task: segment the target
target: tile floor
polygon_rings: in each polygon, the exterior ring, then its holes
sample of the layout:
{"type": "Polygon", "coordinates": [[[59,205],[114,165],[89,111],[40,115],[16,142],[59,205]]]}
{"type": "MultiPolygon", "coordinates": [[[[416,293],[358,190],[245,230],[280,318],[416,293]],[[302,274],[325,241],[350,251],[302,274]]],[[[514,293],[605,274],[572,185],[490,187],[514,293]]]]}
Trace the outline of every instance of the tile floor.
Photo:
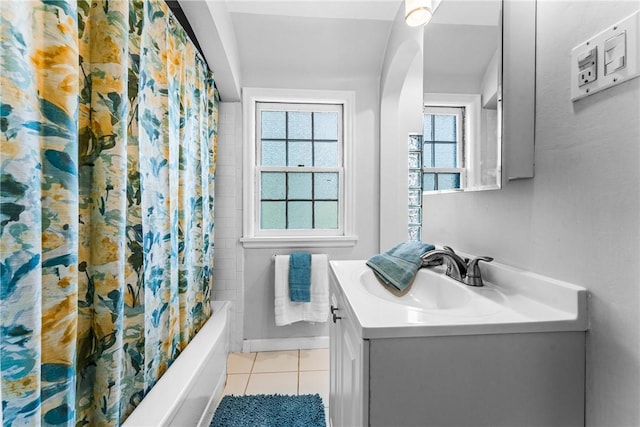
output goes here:
{"type": "Polygon", "coordinates": [[[233,353],[229,355],[227,366],[227,379],[224,394],[238,395],[261,394],[320,394],[324,402],[326,415],[328,416],[329,394],[329,354],[328,349],[315,349],[313,350],[300,350],[245,353],[233,353]]]}

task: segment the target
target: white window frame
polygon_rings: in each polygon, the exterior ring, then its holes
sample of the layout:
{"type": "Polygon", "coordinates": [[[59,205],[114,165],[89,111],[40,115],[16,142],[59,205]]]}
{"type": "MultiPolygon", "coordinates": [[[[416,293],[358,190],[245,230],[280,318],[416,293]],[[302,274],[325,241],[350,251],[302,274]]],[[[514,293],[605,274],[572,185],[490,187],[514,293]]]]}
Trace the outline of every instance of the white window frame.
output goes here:
{"type": "MultiPolygon", "coordinates": [[[[462,150],[458,150],[458,156],[462,156],[458,163],[461,167],[462,171],[458,168],[430,168],[429,172],[461,172],[461,185],[459,189],[453,189],[429,191],[423,191],[423,195],[439,194],[443,193],[464,191],[467,187],[469,182],[475,180],[475,175],[480,173],[480,163],[479,150],[473,148],[481,138],[481,96],[477,94],[424,93],[424,109],[425,113],[430,107],[445,107],[464,108],[465,112],[462,150]]],[[[459,121],[458,127],[463,122],[459,121]]]]}
{"type": "MultiPolygon", "coordinates": [[[[425,115],[449,115],[456,116],[456,131],[457,139],[456,162],[459,167],[422,167],[422,173],[460,173],[460,188],[466,187],[466,179],[465,156],[464,152],[466,145],[464,131],[466,129],[465,120],[465,107],[461,106],[425,106],[423,110],[423,120],[425,115]]],[[[427,141],[423,134],[423,148],[422,153],[424,162],[424,145],[428,143],[433,143],[433,141],[427,141]]],[[[444,190],[426,190],[423,192],[439,192],[444,190]]]]}
{"type": "MultiPolygon", "coordinates": [[[[240,240],[245,248],[314,247],[338,247],[355,245],[357,238],[354,233],[353,151],[354,135],[353,123],[355,116],[355,94],[351,91],[329,91],[305,90],[249,88],[243,88],[243,236],[240,240]],[[307,104],[311,106],[336,105],[342,105],[342,148],[338,153],[342,161],[339,185],[339,198],[338,229],[278,230],[260,230],[260,172],[273,168],[260,166],[258,132],[259,128],[258,109],[260,105],[264,106],[270,104],[307,104]]],[[[323,172],[322,168],[291,168],[277,168],[282,171],[289,170],[295,172],[323,172]]],[[[335,172],[336,168],[327,168],[327,171],[335,172]]]]}

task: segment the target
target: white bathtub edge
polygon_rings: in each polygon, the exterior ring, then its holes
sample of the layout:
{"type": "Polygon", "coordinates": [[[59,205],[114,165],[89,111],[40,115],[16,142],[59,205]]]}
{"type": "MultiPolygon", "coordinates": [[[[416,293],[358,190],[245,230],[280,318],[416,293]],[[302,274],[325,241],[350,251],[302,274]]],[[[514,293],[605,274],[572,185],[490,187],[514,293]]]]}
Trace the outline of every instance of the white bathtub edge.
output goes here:
{"type": "MultiPolygon", "coordinates": [[[[223,397],[223,393],[226,382],[226,375],[225,375],[220,377],[218,382],[204,411],[198,422],[197,427],[209,427],[218,406],[223,397]]],[[[226,368],[224,373],[226,374],[226,368]]]]}
{"type": "MultiPolygon", "coordinates": [[[[124,427],[167,426],[174,420],[190,391],[193,384],[206,364],[207,360],[216,348],[216,344],[220,339],[224,340],[225,352],[228,352],[228,320],[231,302],[212,302],[214,313],[171,366],[153,387],[123,424],[124,427]],[[224,316],[224,321],[218,318],[218,316],[224,316]],[[227,337],[221,337],[223,333],[227,333],[227,337]]],[[[221,381],[224,385],[225,375],[222,375],[217,384],[221,381]]],[[[215,400],[217,391],[212,394],[210,400],[215,400]]],[[[223,371],[226,374],[226,366],[223,371]]],[[[206,407],[209,408],[210,401],[206,407]]]]}

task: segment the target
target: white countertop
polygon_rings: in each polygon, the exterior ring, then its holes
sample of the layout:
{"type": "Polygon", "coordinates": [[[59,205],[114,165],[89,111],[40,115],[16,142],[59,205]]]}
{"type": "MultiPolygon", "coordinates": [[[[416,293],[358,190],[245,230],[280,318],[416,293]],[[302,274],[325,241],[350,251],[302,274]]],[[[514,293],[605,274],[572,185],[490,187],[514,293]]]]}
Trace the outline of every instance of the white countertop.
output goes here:
{"type": "MultiPolygon", "coordinates": [[[[367,267],[364,260],[344,261],[330,261],[330,273],[341,288],[356,318],[356,322],[364,339],[385,338],[521,333],[572,331],[584,331],[588,329],[587,306],[587,292],[584,288],[543,276],[495,263],[483,264],[483,274],[486,278],[484,287],[477,288],[461,284],[448,277],[452,286],[462,286],[469,294],[470,302],[465,307],[450,309],[424,309],[393,302],[394,297],[389,293],[390,298],[384,299],[366,290],[363,281],[366,276],[371,281],[371,269],[367,267]]],[[[421,279],[429,280],[430,275],[442,273],[420,269],[421,279]]],[[[417,282],[412,286],[425,285],[417,282]]],[[[384,293],[388,291],[380,284],[384,293]]]]}

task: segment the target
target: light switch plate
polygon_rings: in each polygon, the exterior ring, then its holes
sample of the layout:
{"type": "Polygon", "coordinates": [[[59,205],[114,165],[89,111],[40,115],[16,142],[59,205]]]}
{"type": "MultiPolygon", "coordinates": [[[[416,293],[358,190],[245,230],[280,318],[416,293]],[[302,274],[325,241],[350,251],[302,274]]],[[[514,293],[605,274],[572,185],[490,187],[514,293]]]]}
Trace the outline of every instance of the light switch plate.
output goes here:
{"type": "Polygon", "coordinates": [[[575,101],[631,79],[640,76],[640,12],[636,12],[606,29],[590,39],[573,48],[571,54],[571,100],[575,101]],[[596,63],[593,67],[585,61],[592,51],[598,52],[595,56],[596,63]],[[594,77],[587,74],[591,71],[593,75],[595,73],[594,77]],[[612,46],[616,46],[614,51],[612,46]]]}

